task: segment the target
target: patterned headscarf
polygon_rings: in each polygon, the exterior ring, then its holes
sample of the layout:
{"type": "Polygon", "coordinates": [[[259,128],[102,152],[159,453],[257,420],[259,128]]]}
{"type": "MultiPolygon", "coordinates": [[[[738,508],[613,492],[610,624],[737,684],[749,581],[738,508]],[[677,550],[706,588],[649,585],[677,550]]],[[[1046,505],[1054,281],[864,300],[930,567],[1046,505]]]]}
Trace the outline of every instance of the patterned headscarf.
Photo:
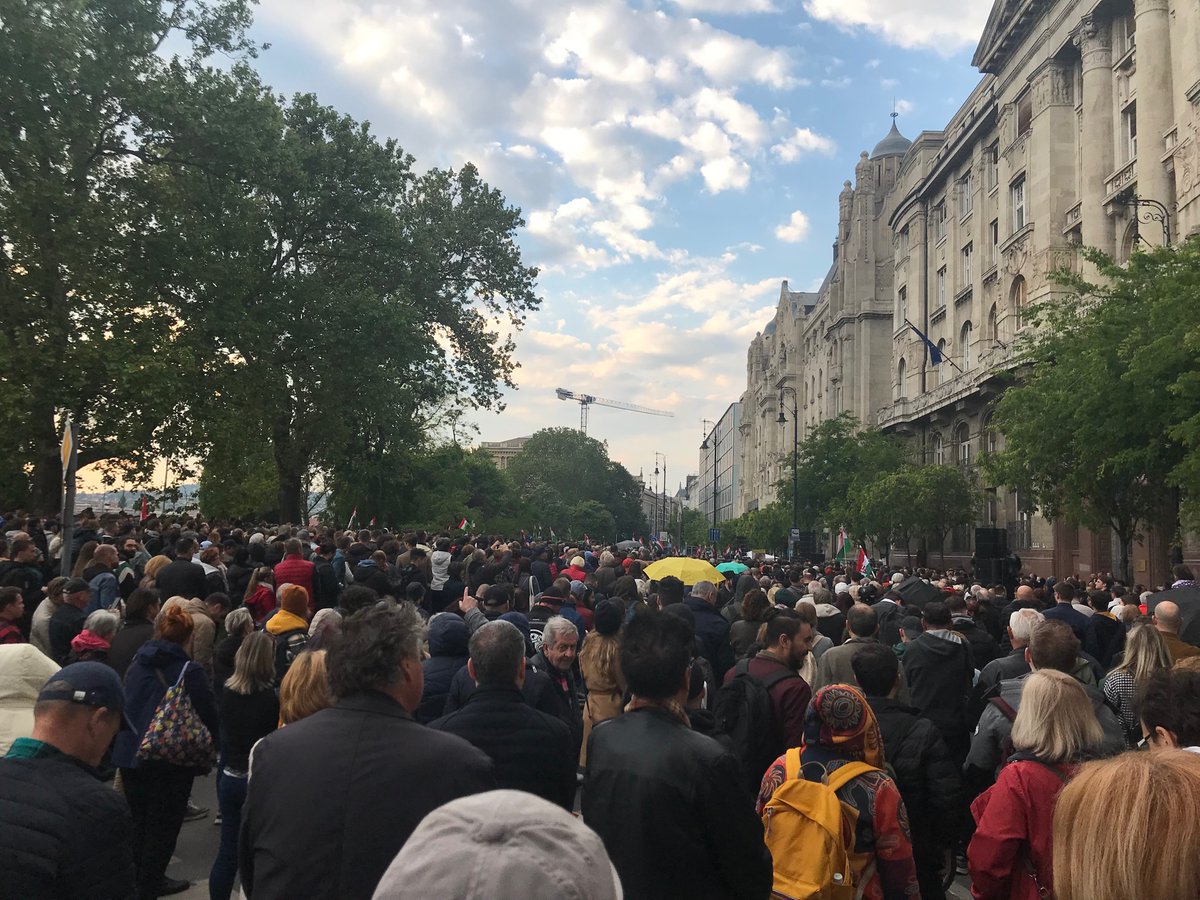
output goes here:
{"type": "Polygon", "coordinates": [[[819,690],[813,698],[806,712],[802,753],[802,764],[808,778],[810,765],[820,766],[826,773],[849,761],[861,761],[878,768],[884,768],[885,760],[881,732],[873,712],[860,690],[846,684],[833,684],[819,690]]]}

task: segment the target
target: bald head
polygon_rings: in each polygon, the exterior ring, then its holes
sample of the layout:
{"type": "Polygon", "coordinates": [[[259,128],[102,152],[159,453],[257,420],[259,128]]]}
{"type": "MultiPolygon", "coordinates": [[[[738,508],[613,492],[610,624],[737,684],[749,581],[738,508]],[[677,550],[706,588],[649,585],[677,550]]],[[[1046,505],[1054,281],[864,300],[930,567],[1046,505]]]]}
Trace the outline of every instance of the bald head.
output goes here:
{"type": "Polygon", "coordinates": [[[1180,631],[1182,623],[1178,605],[1171,601],[1160,601],[1154,608],[1154,622],[1159,631],[1176,634],[1180,631]]]}
{"type": "Polygon", "coordinates": [[[1031,601],[1036,599],[1033,588],[1028,585],[1020,585],[1017,589],[1015,595],[1015,600],[1020,601],[1031,601]]]}

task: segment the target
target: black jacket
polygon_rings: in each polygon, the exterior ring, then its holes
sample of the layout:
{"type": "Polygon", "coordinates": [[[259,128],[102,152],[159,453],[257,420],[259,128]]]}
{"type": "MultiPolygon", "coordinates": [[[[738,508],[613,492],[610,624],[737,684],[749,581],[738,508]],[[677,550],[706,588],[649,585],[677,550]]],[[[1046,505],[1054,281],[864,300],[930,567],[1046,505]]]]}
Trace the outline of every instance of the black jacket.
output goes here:
{"type": "MultiPolygon", "coordinates": [[[[556,689],[547,675],[527,668],[522,693],[526,703],[534,709],[560,719],[570,728],[571,721],[570,712],[564,704],[561,692],[556,689]]],[[[443,715],[448,715],[464,707],[477,688],[468,670],[464,667],[457,672],[452,680],[443,715]]]]}
{"type": "Polygon", "coordinates": [[[453,679],[458,671],[465,668],[469,659],[468,647],[470,632],[463,618],[451,613],[445,613],[434,618],[430,625],[428,642],[431,658],[422,661],[424,685],[420,704],[414,714],[418,722],[427,724],[444,715],[447,699],[453,679]]]}
{"type": "Polygon", "coordinates": [[[172,597],[179,596],[188,599],[196,598],[203,599],[207,596],[208,583],[204,569],[198,564],[190,560],[176,559],[164,567],[155,577],[155,585],[158,589],[163,603],[172,597]]]}
{"type": "Polygon", "coordinates": [[[886,760],[895,772],[895,779],[908,813],[914,844],[921,842],[927,846],[947,847],[956,840],[962,782],[960,772],[938,730],[930,720],[920,717],[917,710],[890,698],[868,697],[868,702],[875,714],[884,742],[886,760]]]}
{"type": "Polygon", "coordinates": [[[66,665],[71,651],[71,641],[82,631],[86,616],[83,610],[64,601],[53,614],[48,625],[50,645],[54,659],[61,665],[66,665]]]}
{"type": "Polygon", "coordinates": [[[272,734],[258,744],[252,755],[253,772],[243,810],[238,852],[243,891],[252,900],[305,897],[311,900],[369,900],[387,867],[422,819],[431,811],[455,799],[495,788],[494,766],[488,756],[460,738],[420,726],[393,698],[371,691],[340,699],[336,704],[272,734]]]}
{"type": "Polygon", "coordinates": [[[974,676],[974,662],[970,645],[951,633],[927,631],[906,645],[903,664],[913,706],[937,725],[951,752],[962,758],[966,751],[969,730],[967,709],[974,676]]]}
{"type": "Polygon", "coordinates": [[[560,719],[536,710],[526,703],[520,689],[514,685],[508,687],[486,686],[476,688],[464,707],[431,723],[431,728],[459,736],[487,754],[495,764],[497,787],[533,793],[572,812],[574,806],[578,754],[573,752],[573,740],[569,728],[560,719]]]}
{"type": "Polygon", "coordinates": [[[772,866],[760,823],[741,786],[741,769],[734,755],[715,740],[692,730],[665,711],[644,707],[598,724],[591,732],[587,754],[588,766],[582,792],[582,813],[585,823],[599,834],[620,877],[625,896],[645,900],[686,897],[701,900],[732,898],[764,900],[772,893],[772,866]]]}
{"type": "Polygon", "coordinates": [[[550,665],[543,652],[539,652],[528,660],[527,677],[530,670],[543,675],[550,681],[551,689],[558,699],[559,716],[571,729],[576,755],[582,746],[583,729],[582,710],[582,695],[573,671],[563,674],[550,665]]]}
{"type": "Polygon", "coordinates": [[[313,595],[314,610],[336,607],[340,587],[337,576],[331,561],[315,554],[312,559],[314,564],[313,577],[313,595]]]}
{"type": "Polygon", "coordinates": [[[1084,650],[1098,661],[1106,673],[1113,667],[1115,658],[1124,648],[1126,632],[1121,622],[1101,612],[1097,612],[1091,616],[1086,627],[1082,646],[1084,650]]]}
{"type": "Polygon", "coordinates": [[[135,878],[132,857],[132,820],[124,797],[100,780],[95,770],[80,760],[47,746],[38,758],[0,760],[0,896],[30,900],[73,898],[92,900],[122,900],[133,895],[135,878]]]}
{"type": "Polygon", "coordinates": [[[961,634],[971,646],[974,664],[978,668],[982,669],[985,665],[1001,655],[1001,649],[985,628],[969,617],[957,617],[953,618],[951,628],[961,634]]]}
{"type": "Polygon", "coordinates": [[[133,620],[127,619],[112,640],[109,652],[108,664],[114,668],[123,680],[127,670],[139,648],[154,636],[154,622],[146,619],[133,620]]]}
{"type": "Polygon", "coordinates": [[[973,686],[969,706],[969,726],[973,729],[977,724],[990,697],[998,695],[1000,685],[1003,681],[1018,678],[1030,672],[1030,667],[1025,658],[1025,647],[1012,649],[1009,653],[994,660],[983,667],[978,678],[973,686]]]}
{"type": "Polygon", "coordinates": [[[718,681],[723,680],[725,673],[735,664],[734,654],[730,639],[730,624],[715,608],[699,597],[687,596],[682,603],[693,613],[695,624],[695,636],[700,643],[718,681]]]}

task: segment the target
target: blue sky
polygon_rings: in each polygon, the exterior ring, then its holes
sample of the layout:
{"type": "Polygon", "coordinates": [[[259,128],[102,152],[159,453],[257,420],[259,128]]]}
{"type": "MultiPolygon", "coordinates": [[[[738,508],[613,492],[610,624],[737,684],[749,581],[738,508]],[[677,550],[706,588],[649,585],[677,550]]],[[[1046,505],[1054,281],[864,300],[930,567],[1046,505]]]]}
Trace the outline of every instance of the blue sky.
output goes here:
{"type": "Polygon", "coordinates": [[[273,46],[257,62],[265,80],[281,92],[309,91],[403,145],[423,168],[473,162],[528,220],[521,241],[528,262],[544,268],[538,287],[545,304],[516,338],[521,367],[504,413],[478,416],[479,438],[498,441],[555,425],[578,425],[578,406],[554,399],[556,386],[675,412],[672,420],[593,408],[591,433],[634,473],[653,470],[655,450],[667,454],[672,480],[696,469],[702,418],[716,419],[744,388],[745,352],[750,339],[769,319],[785,277],[795,291],[818,285],[830,263],[839,192],[859,157],[887,133],[894,99],[905,135],[942,127],[979,78],[968,62],[991,5],[987,0],[392,0],[261,0],[253,33],[273,46]]]}

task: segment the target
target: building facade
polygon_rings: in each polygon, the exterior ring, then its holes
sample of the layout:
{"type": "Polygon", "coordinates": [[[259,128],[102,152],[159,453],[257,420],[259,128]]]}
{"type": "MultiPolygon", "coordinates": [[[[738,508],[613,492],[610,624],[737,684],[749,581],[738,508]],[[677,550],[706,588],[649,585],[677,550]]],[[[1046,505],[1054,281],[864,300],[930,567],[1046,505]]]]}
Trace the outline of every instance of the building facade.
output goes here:
{"type": "Polygon", "coordinates": [[[481,442],[480,447],[492,457],[499,469],[505,470],[512,458],[521,452],[528,441],[530,436],[526,436],[499,442],[481,442]]]}
{"type": "MultiPolygon", "coordinates": [[[[778,425],[779,386],[797,388],[802,439],[815,422],[847,410],[862,421],[907,437],[921,462],[976,467],[979,453],[1003,447],[1003,436],[988,428],[989,413],[1001,390],[999,375],[1016,367],[1014,342],[1028,325],[1024,311],[1032,304],[1055,299],[1054,270],[1083,266],[1079,246],[1095,246],[1124,261],[1140,241],[1151,245],[1200,233],[1200,3],[1193,0],[997,0],[973,60],[984,77],[943,130],[922,132],[910,144],[895,128],[871,154],[864,154],[842,194],[833,266],[817,296],[793,294],[785,283],[775,318],[749,348],[744,420],[742,510],[771,501],[781,459],[790,451],[791,429],[778,425]],[[942,350],[947,362],[934,367],[911,322],[942,350]]],[[[1011,547],[1033,571],[1083,574],[1112,568],[1112,537],[1041,519],[1017,494],[988,485],[981,524],[1006,528],[1011,547]]],[[[1162,538],[1153,531],[1134,557],[1137,579],[1157,583],[1165,578],[1162,538]]],[[[963,562],[971,553],[971,536],[965,531],[949,538],[948,558],[963,562]]],[[[791,393],[784,392],[785,417],[791,414],[791,393]]]]}
{"type": "Polygon", "coordinates": [[[739,515],[739,486],[742,481],[741,471],[742,461],[742,404],[737,402],[730,405],[721,417],[706,435],[700,449],[699,471],[698,509],[705,516],[710,528],[739,515]]]}

